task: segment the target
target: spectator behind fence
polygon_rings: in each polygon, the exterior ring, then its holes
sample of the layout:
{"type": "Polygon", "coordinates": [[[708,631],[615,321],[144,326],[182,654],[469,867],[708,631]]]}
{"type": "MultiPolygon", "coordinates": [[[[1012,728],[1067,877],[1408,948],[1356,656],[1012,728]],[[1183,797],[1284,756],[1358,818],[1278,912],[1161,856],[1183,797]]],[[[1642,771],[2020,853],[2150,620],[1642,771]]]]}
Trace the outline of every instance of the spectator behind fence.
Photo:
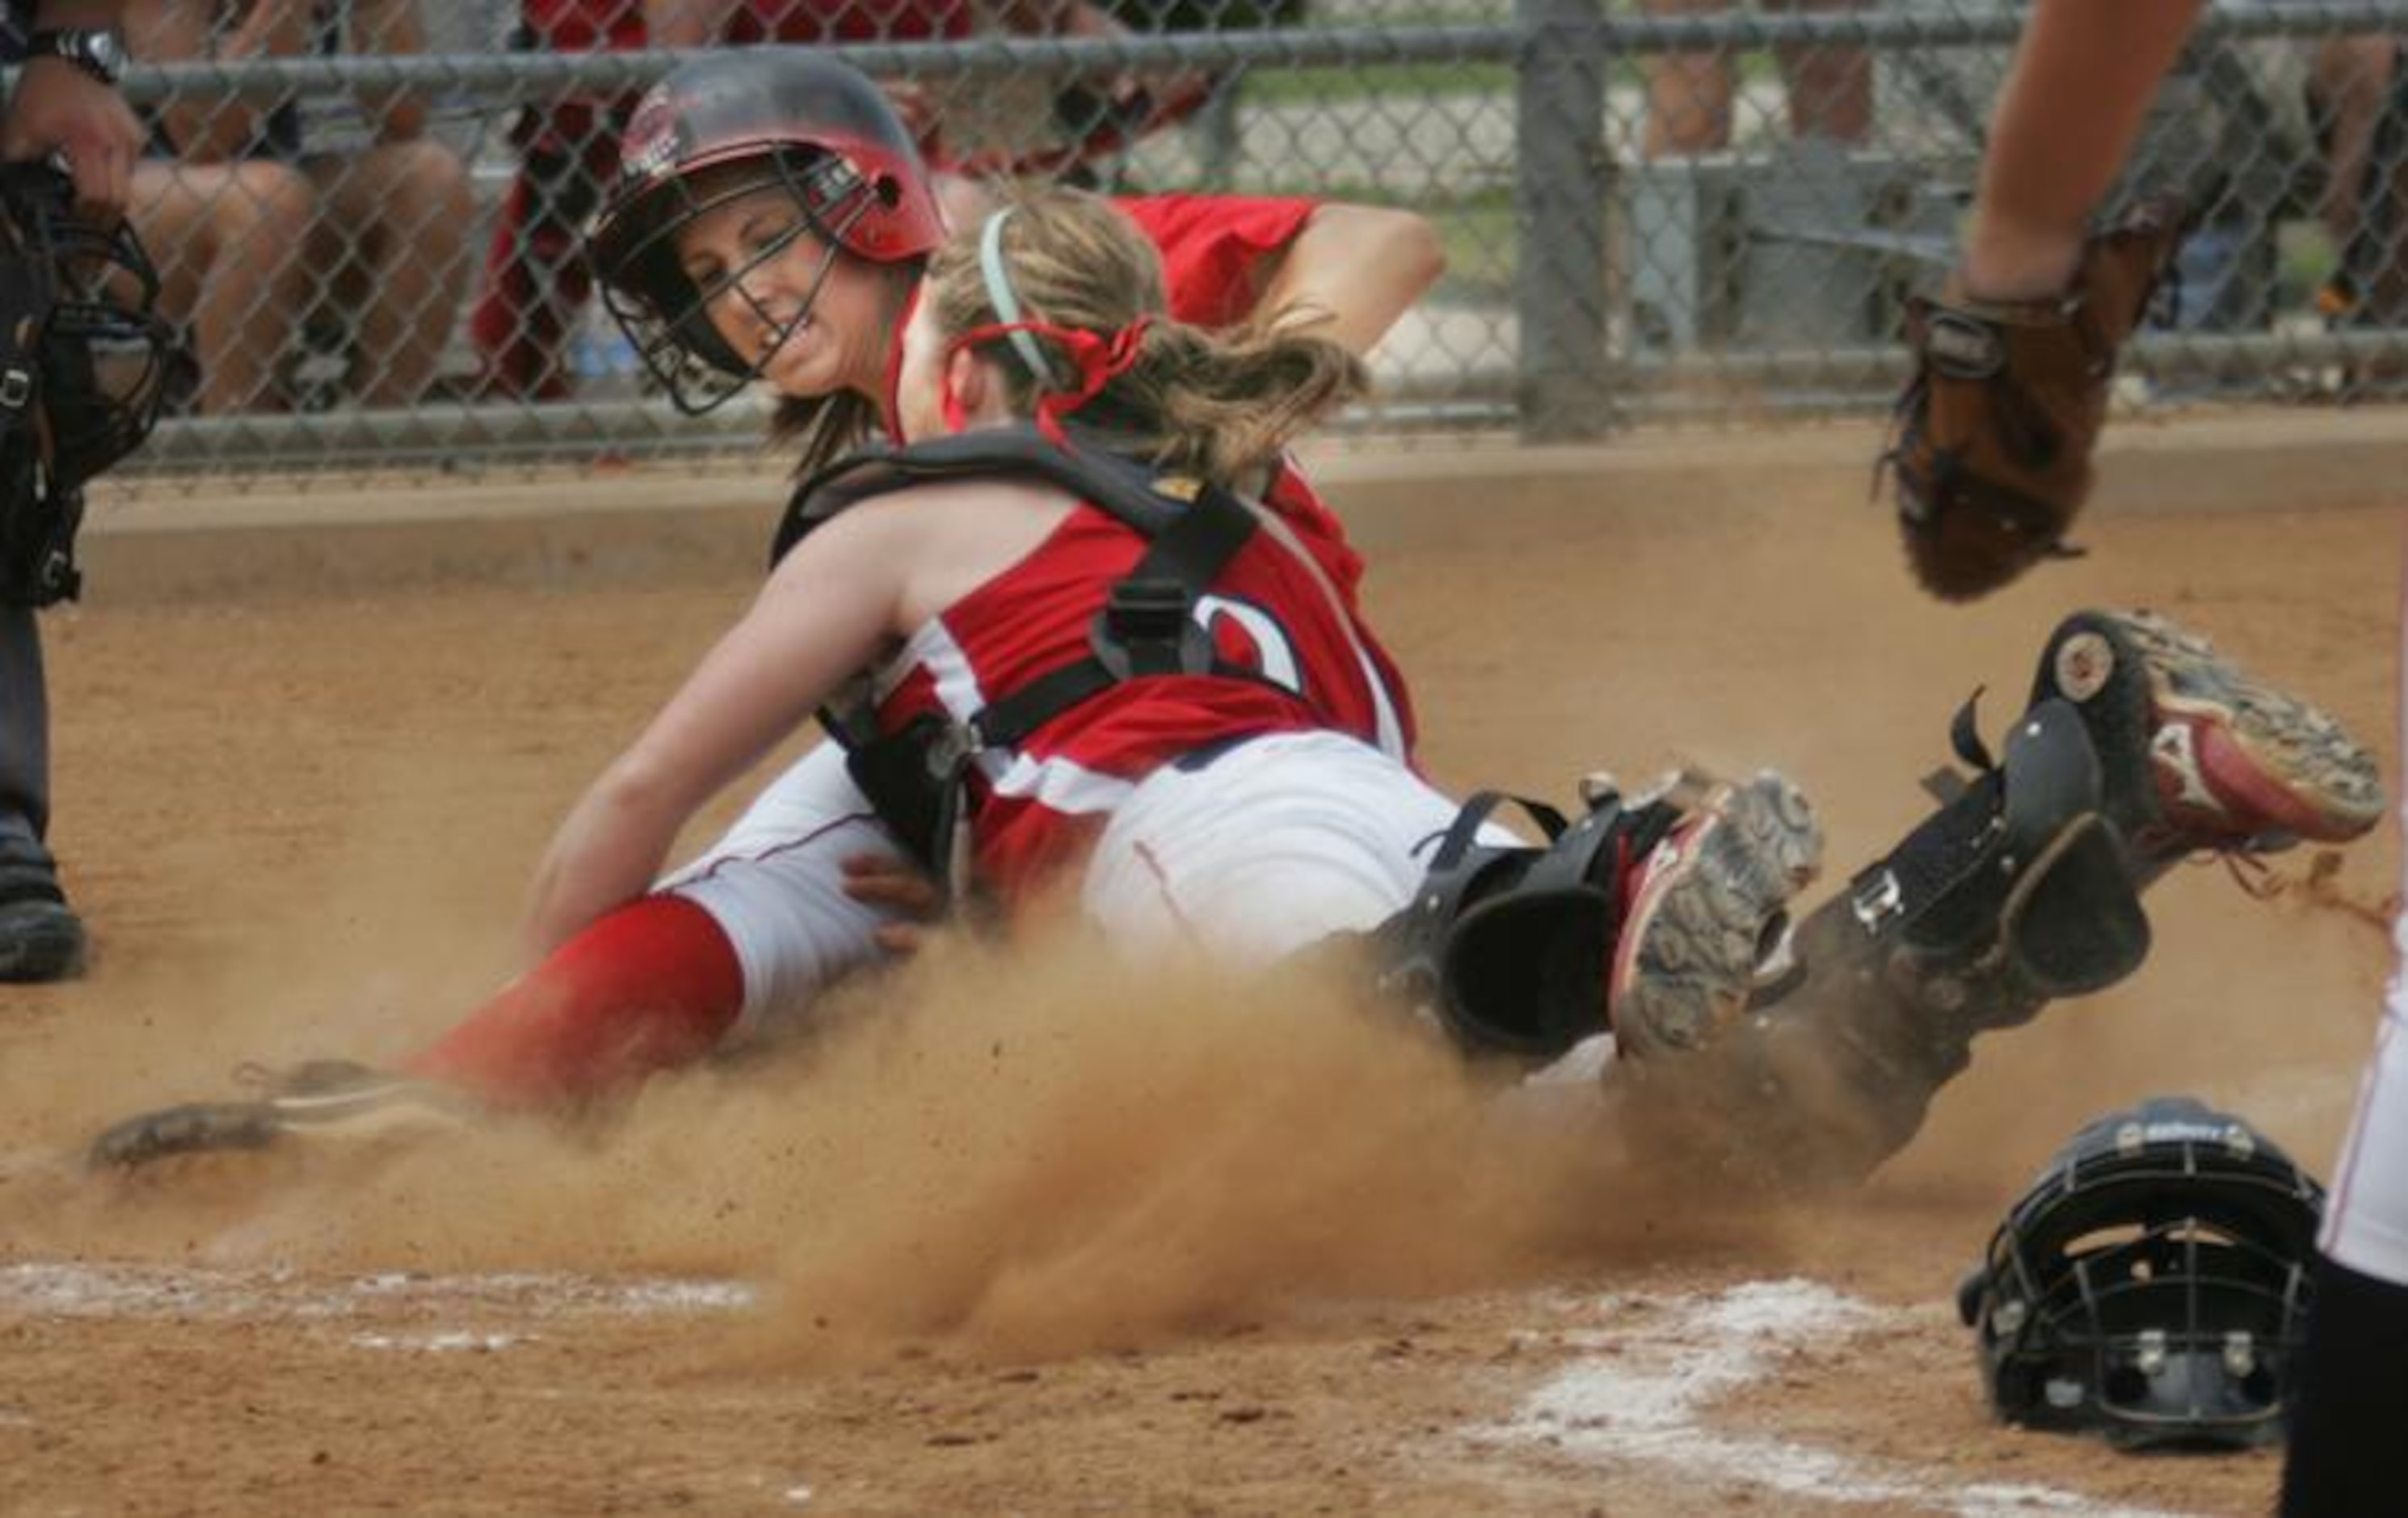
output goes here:
{"type": "MultiPolygon", "coordinates": [[[[1233,32],[1297,28],[1306,23],[1308,0],[1101,0],[1106,12],[1132,33],[1233,32]]],[[[1242,146],[1237,107],[1247,65],[1239,65],[1174,79],[1153,87],[1174,100],[1191,88],[1202,96],[1191,112],[1195,135],[1200,139],[1201,179],[1211,187],[1225,188],[1234,177],[1242,146]]],[[[1056,108],[1068,115],[1082,107],[1078,91],[1066,91],[1056,108]]]]}
{"type": "MultiPolygon", "coordinates": [[[[488,248],[484,286],[471,322],[489,395],[519,399],[561,399],[575,388],[569,340],[584,316],[593,289],[580,244],[602,191],[617,172],[617,149],[634,96],[572,96],[527,108],[512,132],[522,160],[488,248]]],[[[962,40],[985,24],[1022,34],[1120,35],[1125,30],[1084,0],[523,0],[516,45],[527,50],[567,52],[729,45],[962,40]]],[[[884,86],[914,130],[929,127],[934,117],[925,93],[909,82],[884,86]]]]}
{"type": "MultiPolygon", "coordinates": [[[[305,140],[302,166],[319,197],[320,213],[308,241],[309,305],[347,329],[346,390],[363,406],[407,406],[422,398],[435,380],[466,292],[473,201],[467,167],[457,152],[427,134],[429,112],[425,98],[411,90],[362,93],[366,143],[347,152],[332,141],[305,140]]],[[[311,28],[328,51],[366,55],[420,53],[426,46],[417,0],[348,0],[343,24],[311,28]]]]}
{"type": "MultiPolygon", "coordinates": [[[[1721,151],[1730,146],[1736,78],[1731,50],[1717,51],[1655,54],[1647,64],[1647,119],[1642,151],[1649,159],[1721,151]]],[[[1873,89],[1870,55],[1859,47],[1796,46],[1775,50],[1787,95],[1791,134],[1856,145],[1867,140],[1870,128],[1873,89]]],[[[1733,9],[1728,0],[1642,0],[1642,8],[1651,16],[1670,17],[1714,13],[1733,9]]],[[[1828,11],[1858,8],[1869,0],[1764,0],[1765,9],[1828,11]]]]}
{"type": "Polygon", "coordinates": [[[2336,254],[2337,267],[2318,297],[2319,308],[2338,325],[2391,325],[2408,313],[2408,249],[2401,244],[2408,223],[2401,196],[2408,194],[2408,98],[2401,89],[2400,41],[2385,34],[2359,34],[2325,38],[2318,44],[2309,71],[2309,104],[2328,170],[2317,210],[2336,254]]]}
{"type": "MultiPolygon", "coordinates": [[[[2153,325],[2187,330],[2257,331],[2272,325],[2282,270],[2277,237],[2283,224],[2312,213],[2328,234],[2334,267],[2315,298],[2318,309],[2335,326],[2389,325],[2408,315],[2408,253],[2402,242],[2401,192],[2408,187],[2408,99],[2400,94],[2396,38],[2377,32],[2311,38],[2192,39],[2157,89],[2116,195],[2126,202],[2152,194],[2175,194],[2195,219],[2178,254],[2178,300],[2162,303],[2153,325]]],[[[2236,367],[2224,379],[2231,386],[2254,389],[2263,379],[2236,367]]]]}
{"type": "MultiPolygon", "coordinates": [[[[331,301],[351,329],[353,393],[367,404],[406,404],[421,396],[434,375],[464,292],[466,224],[472,210],[466,166],[451,150],[424,137],[424,102],[404,91],[366,101],[374,140],[359,153],[312,152],[292,101],[262,110],[252,102],[223,97],[173,100],[152,113],[151,156],[136,167],[131,214],[139,235],[160,253],[164,312],[189,329],[200,373],[192,407],[202,414],[283,407],[286,365],[296,355],[295,337],[313,308],[331,301]]],[[[415,51],[423,45],[413,0],[351,0],[347,23],[331,36],[301,0],[258,0],[240,10],[167,0],[132,0],[127,23],[137,56],[156,61],[292,55],[321,40],[351,52],[415,51]]]]}
{"type": "MultiPolygon", "coordinates": [[[[200,371],[192,407],[207,414],[269,405],[307,281],[303,260],[305,235],[314,213],[314,193],[294,163],[299,150],[297,115],[288,102],[266,108],[243,98],[179,98],[147,110],[150,142],[134,171],[128,214],[139,238],[154,253],[162,281],[161,311],[188,331],[200,371]]],[[[252,59],[269,52],[285,20],[284,0],[262,0],[241,10],[199,0],[129,0],[124,19],[133,55],[148,62],[252,59]]]]}

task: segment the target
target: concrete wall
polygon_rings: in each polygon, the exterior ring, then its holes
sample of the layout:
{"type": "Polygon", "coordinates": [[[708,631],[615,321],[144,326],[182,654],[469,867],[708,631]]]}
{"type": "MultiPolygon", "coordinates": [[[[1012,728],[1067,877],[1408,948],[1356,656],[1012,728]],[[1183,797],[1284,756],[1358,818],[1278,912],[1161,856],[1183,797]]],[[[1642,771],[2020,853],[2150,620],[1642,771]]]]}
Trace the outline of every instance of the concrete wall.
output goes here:
{"type": "MultiPolygon", "coordinates": [[[[738,575],[757,571],[789,486],[776,470],[702,474],[649,469],[468,485],[331,482],[233,494],[96,493],[83,547],[90,606],[203,595],[337,594],[456,580],[538,585],[738,575]]],[[[1633,438],[1600,447],[1520,449],[1487,443],[1455,448],[1433,441],[1321,450],[1311,468],[1368,552],[1402,541],[1474,541],[1541,525],[1553,513],[1692,512],[1794,497],[1799,532],[1813,532],[1815,512],[1887,510],[1870,492],[1879,435],[1859,424],[1796,431],[1633,438]]],[[[2361,507],[2408,501],[2408,416],[2374,411],[2207,413],[2172,422],[2121,421],[2109,432],[2092,512],[2361,507]]]]}

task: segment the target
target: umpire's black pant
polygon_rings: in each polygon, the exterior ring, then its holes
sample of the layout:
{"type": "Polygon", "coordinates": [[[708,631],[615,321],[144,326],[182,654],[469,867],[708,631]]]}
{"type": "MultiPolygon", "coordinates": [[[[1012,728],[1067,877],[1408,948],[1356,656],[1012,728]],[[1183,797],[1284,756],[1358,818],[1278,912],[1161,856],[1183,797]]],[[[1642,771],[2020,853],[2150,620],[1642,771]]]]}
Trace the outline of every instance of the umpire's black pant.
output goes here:
{"type": "Polygon", "coordinates": [[[0,603],[0,857],[20,852],[29,843],[38,851],[50,819],[50,789],[47,697],[37,614],[28,607],[0,603]]]}

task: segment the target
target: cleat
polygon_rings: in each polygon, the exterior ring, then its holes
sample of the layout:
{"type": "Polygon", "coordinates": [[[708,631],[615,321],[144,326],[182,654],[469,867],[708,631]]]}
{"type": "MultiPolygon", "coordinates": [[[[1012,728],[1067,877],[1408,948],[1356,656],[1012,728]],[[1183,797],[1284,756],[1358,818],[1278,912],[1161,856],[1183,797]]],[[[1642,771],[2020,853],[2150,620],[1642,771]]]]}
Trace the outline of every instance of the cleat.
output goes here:
{"type": "Polygon", "coordinates": [[[452,1088],[381,1072],[346,1061],[312,1061],[280,1071],[250,1064],[237,1069],[236,1079],[262,1093],[251,1100],[178,1105],[112,1124],[93,1141],[88,1157],[93,1167],[131,1169],[172,1156],[265,1149],[287,1137],[357,1145],[406,1140],[462,1129],[473,1109],[466,1098],[452,1088]]]}
{"type": "Polygon", "coordinates": [[[73,978],[81,974],[86,963],[86,936],[80,918],[61,901],[33,897],[0,904],[0,983],[48,983],[73,978]]]}
{"type": "Polygon", "coordinates": [[[1777,957],[1787,933],[1786,904],[1819,870],[1822,838],[1812,806],[1794,784],[1768,771],[1742,785],[1716,787],[1650,852],[1636,873],[1615,947],[1608,995],[1609,1019],[1620,1049],[1639,1056],[1703,1048],[1742,1015],[1770,959],[1777,957]]]}
{"type": "Polygon", "coordinates": [[[86,962],[86,936],[81,921],[66,904],[50,853],[22,820],[0,812],[0,982],[36,983],[64,980],[80,974],[86,962]]]}
{"type": "Polygon", "coordinates": [[[2384,816],[2385,801],[2374,759],[2331,716],[2245,674],[2205,640],[2156,614],[2083,613],[2061,624],[2043,658],[2034,700],[2058,695],[2073,703],[2098,736],[2111,815],[2143,860],[2164,860],[2200,850],[2261,853],[2303,841],[2343,843],[2369,832],[2384,816]]]}

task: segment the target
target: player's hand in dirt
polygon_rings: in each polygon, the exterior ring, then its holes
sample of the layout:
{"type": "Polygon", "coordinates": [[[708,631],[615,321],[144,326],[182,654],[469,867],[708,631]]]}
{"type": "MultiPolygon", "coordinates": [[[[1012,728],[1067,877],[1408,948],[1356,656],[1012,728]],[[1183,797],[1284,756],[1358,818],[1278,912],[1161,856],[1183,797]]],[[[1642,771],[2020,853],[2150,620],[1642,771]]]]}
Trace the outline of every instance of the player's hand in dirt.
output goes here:
{"type": "Polygon", "coordinates": [[[909,861],[890,854],[853,854],[841,861],[844,892],[856,902],[893,909],[901,918],[879,924],[874,933],[879,945],[893,954],[910,954],[918,949],[926,932],[942,914],[943,897],[936,883],[909,861]]]}

